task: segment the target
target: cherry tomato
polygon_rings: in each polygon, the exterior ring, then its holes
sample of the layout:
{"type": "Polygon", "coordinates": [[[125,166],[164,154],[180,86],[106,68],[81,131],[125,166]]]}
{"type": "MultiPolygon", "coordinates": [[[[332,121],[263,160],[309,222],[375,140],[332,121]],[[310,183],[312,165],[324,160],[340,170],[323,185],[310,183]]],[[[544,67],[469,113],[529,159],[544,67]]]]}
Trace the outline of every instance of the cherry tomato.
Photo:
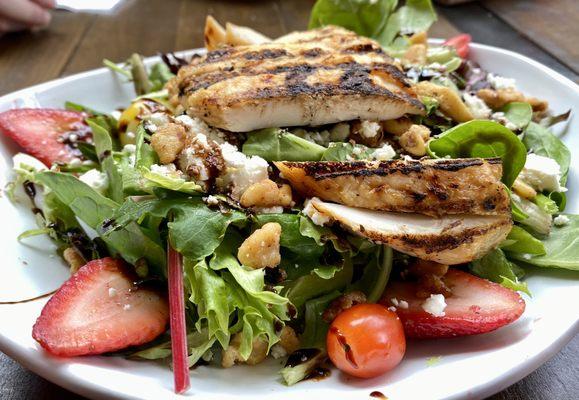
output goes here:
{"type": "Polygon", "coordinates": [[[371,378],[382,374],[394,368],[403,358],[406,347],[406,342],[402,324],[396,314],[380,304],[359,304],[340,313],[332,323],[327,335],[327,346],[329,357],[337,368],[350,375],[362,378],[371,378]]]}
{"type": "Polygon", "coordinates": [[[458,55],[462,58],[467,58],[469,51],[469,45],[472,39],[472,37],[468,34],[461,34],[447,40],[443,43],[444,45],[451,46],[455,48],[458,55]]]}

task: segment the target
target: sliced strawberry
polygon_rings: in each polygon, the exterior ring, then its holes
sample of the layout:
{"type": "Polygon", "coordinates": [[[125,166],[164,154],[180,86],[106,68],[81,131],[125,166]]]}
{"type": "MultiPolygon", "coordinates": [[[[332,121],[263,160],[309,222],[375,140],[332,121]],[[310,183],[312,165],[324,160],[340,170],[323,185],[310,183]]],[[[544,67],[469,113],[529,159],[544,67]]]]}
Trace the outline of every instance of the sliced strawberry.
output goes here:
{"type": "Polygon", "coordinates": [[[87,263],[62,286],[46,304],[33,328],[32,336],[50,353],[59,356],[75,356],[101,354],[149,342],[165,331],[168,321],[169,313],[167,301],[157,292],[135,286],[125,269],[122,261],[111,258],[104,258],[87,263]]]}
{"type": "Polygon", "coordinates": [[[458,55],[463,59],[468,57],[469,51],[469,46],[472,40],[471,35],[467,34],[460,34],[449,39],[444,42],[443,45],[451,46],[455,48],[458,55]]]}
{"type": "Polygon", "coordinates": [[[55,162],[66,163],[81,155],[76,146],[77,140],[85,140],[91,137],[90,129],[84,121],[86,115],[80,112],[52,109],[15,109],[0,113],[0,133],[10,137],[28,153],[39,159],[48,166],[55,162]]]}
{"type": "Polygon", "coordinates": [[[422,306],[425,300],[416,297],[417,287],[415,283],[405,282],[393,282],[386,288],[381,302],[389,306],[395,306],[397,314],[403,323],[406,335],[415,338],[437,338],[479,334],[493,331],[518,319],[525,310],[525,302],[518,293],[500,285],[458,270],[451,269],[442,279],[453,294],[445,299],[447,305],[444,311],[444,316],[435,316],[425,311],[422,306]],[[401,299],[409,303],[407,308],[400,306],[401,299]]]}

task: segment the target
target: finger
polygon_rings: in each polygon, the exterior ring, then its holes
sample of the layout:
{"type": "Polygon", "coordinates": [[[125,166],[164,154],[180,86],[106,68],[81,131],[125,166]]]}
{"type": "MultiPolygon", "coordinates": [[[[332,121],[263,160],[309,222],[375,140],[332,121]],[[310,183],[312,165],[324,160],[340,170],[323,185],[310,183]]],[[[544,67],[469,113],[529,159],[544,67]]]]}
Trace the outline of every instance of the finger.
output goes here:
{"type": "Polygon", "coordinates": [[[54,9],[56,6],[56,0],[30,0],[44,8],[49,9],[54,9]]]}
{"type": "Polygon", "coordinates": [[[30,27],[35,26],[45,26],[49,24],[51,17],[50,13],[42,7],[35,3],[31,2],[28,0],[11,0],[7,1],[0,1],[0,15],[3,15],[7,19],[11,20],[17,23],[21,23],[30,27]]]}
{"type": "Polygon", "coordinates": [[[23,30],[27,28],[27,26],[23,24],[12,21],[4,18],[0,18],[0,36],[5,33],[13,32],[23,30]]]}

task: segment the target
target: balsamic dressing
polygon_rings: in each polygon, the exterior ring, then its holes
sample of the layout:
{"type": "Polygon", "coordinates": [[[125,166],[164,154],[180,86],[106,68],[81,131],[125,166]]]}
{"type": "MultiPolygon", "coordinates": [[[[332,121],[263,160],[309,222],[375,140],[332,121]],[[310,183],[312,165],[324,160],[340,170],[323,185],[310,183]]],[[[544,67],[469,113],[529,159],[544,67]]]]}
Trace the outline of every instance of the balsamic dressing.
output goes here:
{"type": "Polygon", "coordinates": [[[347,342],[347,341],[346,337],[335,327],[331,327],[329,331],[337,336],[338,343],[343,347],[345,353],[346,359],[355,369],[359,368],[357,363],[355,360],[353,352],[350,346],[347,342]]]}
{"type": "Polygon", "coordinates": [[[307,349],[300,349],[291,354],[288,358],[286,362],[285,367],[294,367],[300,364],[307,362],[312,359],[318,356],[322,352],[318,349],[314,348],[307,349]]]}
{"type": "Polygon", "coordinates": [[[378,391],[374,391],[370,393],[370,397],[377,398],[383,400],[388,400],[388,398],[382,393],[378,391]]]}

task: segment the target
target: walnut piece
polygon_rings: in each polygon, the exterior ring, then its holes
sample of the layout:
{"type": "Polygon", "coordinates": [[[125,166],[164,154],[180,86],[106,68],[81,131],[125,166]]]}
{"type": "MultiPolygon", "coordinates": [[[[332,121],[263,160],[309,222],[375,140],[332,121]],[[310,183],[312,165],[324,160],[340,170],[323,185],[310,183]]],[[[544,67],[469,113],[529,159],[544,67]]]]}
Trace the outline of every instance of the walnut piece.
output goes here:
{"type": "Polygon", "coordinates": [[[298,337],[293,328],[286,325],[282,329],[280,333],[280,340],[279,344],[283,347],[287,354],[291,354],[300,348],[300,342],[298,337]]]}
{"type": "Polygon", "coordinates": [[[259,337],[255,338],[252,343],[252,350],[247,360],[243,360],[239,351],[242,338],[242,333],[237,333],[232,338],[228,347],[223,351],[221,363],[222,367],[227,368],[239,363],[245,363],[249,365],[255,365],[264,361],[267,356],[268,343],[263,338],[259,337]]]}
{"type": "Polygon", "coordinates": [[[245,207],[272,207],[276,206],[289,207],[292,203],[292,193],[290,185],[285,184],[280,187],[270,179],[265,179],[253,184],[246,189],[243,193],[240,200],[241,205],[245,207]]]}
{"type": "Polygon", "coordinates": [[[477,92],[477,96],[483,100],[488,106],[494,110],[499,109],[512,102],[525,102],[529,103],[535,112],[542,112],[548,110],[548,102],[532,97],[527,97],[516,89],[508,88],[493,90],[495,89],[486,88],[485,89],[481,89],[477,92]]]}
{"type": "Polygon", "coordinates": [[[464,122],[472,120],[473,116],[468,108],[457,93],[452,89],[444,86],[438,85],[428,81],[422,81],[415,85],[415,90],[419,96],[426,96],[435,98],[439,103],[439,107],[440,111],[457,122],[464,122]]]}
{"type": "Polygon", "coordinates": [[[330,323],[343,311],[352,307],[357,304],[366,303],[367,301],[366,297],[364,293],[359,291],[353,291],[340,296],[331,302],[329,306],[322,315],[322,318],[325,322],[330,323]]]}
{"type": "Polygon", "coordinates": [[[406,51],[402,57],[402,62],[406,64],[421,65],[425,65],[427,61],[427,45],[422,43],[418,43],[416,44],[412,44],[406,51]]]}
{"type": "Polygon", "coordinates": [[[382,121],[381,122],[382,127],[385,132],[392,134],[396,136],[400,136],[407,131],[413,124],[411,120],[407,117],[403,117],[397,119],[382,121]]]}
{"type": "Polygon", "coordinates": [[[416,295],[419,298],[429,298],[431,294],[443,294],[446,298],[452,294],[450,289],[445,284],[441,278],[447,273],[449,266],[431,261],[421,260],[419,259],[409,267],[409,272],[413,275],[418,278],[418,289],[416,295]]]}
{"type": "Polygon", "coordinates": [[[240,246],[238,252],[238,259],[244,265],[255,269],[269,267],[276,267],[281,261],[280,249],[281,225],[278,223],[266,223],[263,227],[253,232],[240,246]]]}
{"type": "Polygon", "coordinates": [[[181,125],[173,123],[169,123],[162,126],[158,127],[157,131],[151,136],[151,145],[159,157],[161,164],[167,164],[174,161],[183,148],[186,135],[185,128],[181,125]]]}
{"type": "Polygon", "coordinates": [[[412,155],[417,156],[424,156],[426,153],[426,143],[430,137],[430,129],[425,126],[421,125],[412,125],[407,131],[400,136],[399,141],[400,144],[404,150],[412,155]]]}

